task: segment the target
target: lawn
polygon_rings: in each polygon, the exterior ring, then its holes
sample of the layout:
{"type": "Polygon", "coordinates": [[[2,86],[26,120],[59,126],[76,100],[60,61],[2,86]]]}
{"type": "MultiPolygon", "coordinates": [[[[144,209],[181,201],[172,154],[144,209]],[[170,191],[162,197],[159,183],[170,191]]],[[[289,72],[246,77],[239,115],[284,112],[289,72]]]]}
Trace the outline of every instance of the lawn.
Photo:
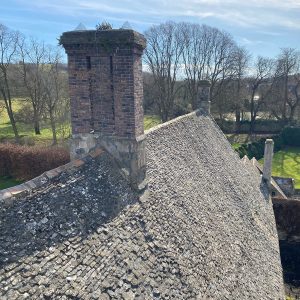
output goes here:
{"type": "MultiPolygon", "coordinates": [[[[41,122],[41,134],[36,136],[32,125],[19,122],[17,124],[18,132],[21,137],[27,137],[27,139],[31,139],[35,144],[44,146],[51,145],[52,141],[52,132],[50,128],[50,124],[46,122],[41,122]]],[[[0,142],[3,140],[7,140],[14,139],[14,135],[13,130],[8,117],[6,110],[4,109],[0,114],[0,142]]],[[[57,135],[59,140],[65,139],[70,133],[70,124],[65,124],[57,126],[57,135]]],[[[21,98],[17,98],[19,99],[14,99],[12,104],[14,112],[17,112],[26,102],[21,98]]]]}
{"type": "MultiPolygon", "coordinates": [[[[294,178],[295,180],[295,188],[300,189],[300,148],[292,147],[286,147],[285,149],[275,153],[273,158],[272,173],[273,176],[290,177],[294,178]]],[[[260,162],[263,163],[263,159],[261,159],[260,162]]]]}
{"type": "Polygon", "coordinates": [[[159,117],[154,115],[145,115],[144,118],[144,129],[147,130],[161,123],[161,121],[159,117]]]}
{"type": "Polygon", "coordinates": [[[0,177],[0,190],[3,189],[5,189],[22,183],[22,181],[19,181],[9,177],[0,177]]]}

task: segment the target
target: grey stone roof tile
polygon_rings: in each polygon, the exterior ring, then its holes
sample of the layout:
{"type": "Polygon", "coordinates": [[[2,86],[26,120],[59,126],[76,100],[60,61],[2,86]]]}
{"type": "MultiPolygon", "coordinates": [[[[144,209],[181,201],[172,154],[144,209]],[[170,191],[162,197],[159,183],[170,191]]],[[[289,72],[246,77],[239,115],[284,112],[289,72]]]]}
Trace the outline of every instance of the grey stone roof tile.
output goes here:
{"type": "Polygon", "coordinates": [[[147,132],[147,146],[148,189],[141,198],[133,192],[113,164],[108,154],[104,153],[71,174],[63,173],[32,194],[14,201],[0,210],[0,298],[7,299],[141,299],[284,299],[283,287],[276,229],[271,204],[260,182],[260,178],[245,168],[213,121],[209,117],[199,116],[195,112],[147,132]]]}

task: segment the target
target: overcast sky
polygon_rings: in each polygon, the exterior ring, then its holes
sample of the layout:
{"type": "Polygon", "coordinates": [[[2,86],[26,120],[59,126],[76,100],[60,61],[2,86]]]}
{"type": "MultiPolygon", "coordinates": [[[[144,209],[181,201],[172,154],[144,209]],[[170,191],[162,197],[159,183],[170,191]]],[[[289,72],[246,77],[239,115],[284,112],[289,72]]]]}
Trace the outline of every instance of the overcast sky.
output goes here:
{"type": "Polygon", "coordinates": [[[300,0],[179,0],[147,0],[138,1],[132,0],[0,0],[1,5],[0,14],[0,22],[13,29],[19,30],[25,34],[33,36],[43,40],[50,44],[56,44],[58,38],[62,32],[72,30],[81,22],[89,29],[94,29],[96,24],[104,20],[113,24],[114,28],[120,28],[127,20],[133,29],[142,32],[152,25],[170,20],[203,23],[228,31],[240,45],[244,45],[253,55],[276,56],[282,47],[291,47],[300,49],[300,0]]]}

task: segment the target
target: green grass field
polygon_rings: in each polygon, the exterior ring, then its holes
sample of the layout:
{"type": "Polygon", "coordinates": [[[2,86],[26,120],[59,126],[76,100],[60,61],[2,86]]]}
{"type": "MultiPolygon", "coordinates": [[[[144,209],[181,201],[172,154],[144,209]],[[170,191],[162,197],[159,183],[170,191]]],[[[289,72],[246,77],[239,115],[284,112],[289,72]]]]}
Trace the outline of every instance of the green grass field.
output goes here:
{"type": "Polygon", "coordinates": [[[145,115],[144,118],[144,129],[147,130],[155,126],[160,124],[161,122],[160,118],[158,116],[152,115],[145,115]]]}
{"type": "MultiPolygon", "coordinates": [[[[273,176],[290,177],[294,178],[295,180],[295,188],[300,189],[300,148],[292,147],[286,147],[285,149],[275,153],[273,158],[272,173],[273,176]]],[[[260,162],[263,163],[263,159],[261,159],[260,162]]]]}
{"type": "Polygon", "coordinates": [[[19,181],[9,177],[0,177],[0,190],[3,189],[5,189],[19,184],[23,182],[21,181],[19,181]]]}
{"type": "MultiPolygon", "coordinates": [[[[41,135],[36,135],[33,128],[33,125],[19,122],[18,121],[17,126],[20,137],[26,137],[32,140],[37,145],[42,145],[44,146],[51,145],[52,141],[52,132],[50,128],[50,123],[41,122],[41,135]]],[[[3,140],[7,140],[14,139],[14,135],[13,130],[8,117],[6,110],[4,109],[0,114],[0,142],[3,140]]],[[[57,134],[58,140],[62,140],[66,138],[70,133],[70,124],[65,124],[63,125],[57,126],[57,134]]],[[[13,99],[13,108],[14,112],[19,111],[25,103],[24,99],[20,98],[21,99],[13,99]]]]}

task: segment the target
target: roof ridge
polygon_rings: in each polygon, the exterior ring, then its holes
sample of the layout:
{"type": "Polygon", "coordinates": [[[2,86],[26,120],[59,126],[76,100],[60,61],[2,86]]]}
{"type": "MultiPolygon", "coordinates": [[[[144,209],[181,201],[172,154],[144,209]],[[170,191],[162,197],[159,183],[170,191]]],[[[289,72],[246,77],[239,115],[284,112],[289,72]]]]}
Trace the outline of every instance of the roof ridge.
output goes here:
{"type": "Polygon", "coordinates": [[[162,128],[169,126],[170,124],[177,123],[177,122],[190,117],[191,116],[196,115],[194,116],[198,116],[200,112],[198,111],[200,110],[196,110],[194,111],[189,113],[175,118],[163,123],[157,125],[153,127],[152,127],[144,132],[145,135],[147,135],[162,128]]]}

